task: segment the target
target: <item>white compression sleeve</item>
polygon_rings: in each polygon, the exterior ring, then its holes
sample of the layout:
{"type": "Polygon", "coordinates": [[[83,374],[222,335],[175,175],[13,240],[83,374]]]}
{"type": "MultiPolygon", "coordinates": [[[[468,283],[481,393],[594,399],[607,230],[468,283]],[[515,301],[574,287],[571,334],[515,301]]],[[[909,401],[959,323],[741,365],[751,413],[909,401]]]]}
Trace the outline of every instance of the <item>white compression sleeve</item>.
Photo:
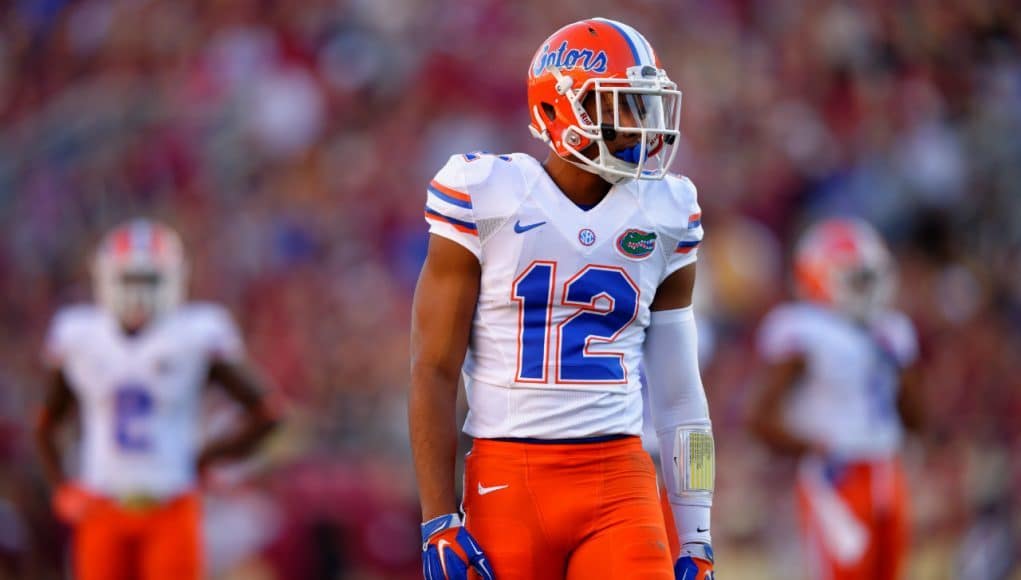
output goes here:
{"type": "Polygon", "coordinates": [[[712,503],[713,471],[712,434],[707,401],[698,369],[697,333],[693,310],[691,306],[681,309],[653,312],[644,343],[644,362],[653,422],[659,439],[663,475],[680,542],[710,542],[710,512],[712,503]]]}

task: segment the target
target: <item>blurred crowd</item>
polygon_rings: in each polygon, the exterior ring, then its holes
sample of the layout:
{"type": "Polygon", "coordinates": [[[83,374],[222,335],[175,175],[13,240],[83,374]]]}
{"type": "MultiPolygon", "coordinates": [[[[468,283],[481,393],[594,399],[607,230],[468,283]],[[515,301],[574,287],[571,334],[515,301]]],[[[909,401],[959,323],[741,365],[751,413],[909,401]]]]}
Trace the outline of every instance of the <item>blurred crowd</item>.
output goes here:
{"type": "Polygon", "coordinates": [[[57,549],[67,534],[51,518],[31,446],[31,422],[42,387],[38,351],[50,317],[60,305],[89,299],[89,255],[104,230],[136,214],[160,218],[181,232],[190,255],[192,297],[228,304],[244,331],[251,357],[270,374],[288,408],[286,425],[259,460],[218,473],[208,499],[210,564],[222,578],[414,578],[418,573],[418,513],[405,424],[410,299],[427,240],[422,211],[426,182],[450,154],[481,150],[546,153],[526,132],[525,73],[538,44],[557,27],[584,17],[604,16],[628,22],[645,34],[683,93],[683,148],[674,168],[698,184],[707,235],[699,263],[698,306],[714,339],[704,371],[717,437],[719,463],[714,534],[721,569],[731,578],[762,577],[763,568],[792,573],[790,539],[770,531],[793,528],[790,464],[772,458],[751,442],[742,425],[748,393],[757,386],[752,336],[764,311],[788,297],[789,245],[810,221],[829,215],[862,215],[885,233],[899,261],[900,305],[919,327],[925,368],[927,431],[909,447],[917,531],[912,578],[1009,577],[1021,501],[1021,55],[1021,10],[1007,0],[724,1],[490,0],[15,0],[0,5],[0,425],[0,576],[50,578],[61,573],[57,549]],[[742,565],[757,566],[758,576],[741,575],[742,565]]]}

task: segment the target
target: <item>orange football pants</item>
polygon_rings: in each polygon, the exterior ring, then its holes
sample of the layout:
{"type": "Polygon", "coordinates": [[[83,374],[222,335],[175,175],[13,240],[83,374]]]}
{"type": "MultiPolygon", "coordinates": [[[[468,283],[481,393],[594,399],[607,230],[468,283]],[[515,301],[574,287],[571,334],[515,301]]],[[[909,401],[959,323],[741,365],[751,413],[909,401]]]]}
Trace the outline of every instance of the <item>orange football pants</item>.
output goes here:
{"type": "Polygon", "coordinates": [[[189,493],[154,507],[143,509],[125,508],[108,499],[97,499],[84,518],[74,526],[74,564],[77,580],[199,580],[202,576],[202,563],[200,541],[200,500],[197,493],[189,493]]]}
{"type": "Polygon", "coordinates": [[[803,481],[798,484],[797,497],[812,577],[824,580],[847,580],[867,578],[871,580],[895,580],[900,578],[906,562],[910,535],[909,498],[905,474],[898,460],[852,463],[836,468],[827,479],[831,488],[866,532],[866,547],[861,557],[850,561],[842,561],[827,541],[824,520],[808,486],[803,481]]]}
{"type": "Polygon", "coordinates": [[[644,451],[638,437],[627,437],[604,442],[566,443],[529,443],[476,439],[466,459],[464,505],[467,529],[479,542],[499,580],[590,580],[598,577],[619,580],[673,580],[672,561],[659,498],[656,473],[650,456],[644,451]]]}

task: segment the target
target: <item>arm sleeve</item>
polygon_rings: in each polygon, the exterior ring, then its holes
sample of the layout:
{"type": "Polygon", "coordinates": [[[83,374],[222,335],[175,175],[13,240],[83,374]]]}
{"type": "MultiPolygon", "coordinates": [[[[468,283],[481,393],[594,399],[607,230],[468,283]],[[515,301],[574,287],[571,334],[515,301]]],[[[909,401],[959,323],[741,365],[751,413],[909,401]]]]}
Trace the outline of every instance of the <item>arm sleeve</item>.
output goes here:
{"type": "Polygon", "coordinates": [[[684,477],[683,468],[674,460],[678,455],[678,431],[688,429],[711,432],[708,404],[698,368],[697,337],[693,308],[689,306],[682,309],[652,312],[644,347],[644,359],[653,423],[659,439],[663,475],[679,538],[682,543],[712,541],[709,532],[713,491],[694,493],[680,492],[679,478],[684,477]]]}
{"type": "Polygon", "coordinates": [[[454,155],[428,184],[425,211],[425,218],[429,226],[429,233],[449,239],[464,247],[481,260],[481,247],[471,195],[468,190],[466,175],[466,161],[463,155],[454,155]]]}

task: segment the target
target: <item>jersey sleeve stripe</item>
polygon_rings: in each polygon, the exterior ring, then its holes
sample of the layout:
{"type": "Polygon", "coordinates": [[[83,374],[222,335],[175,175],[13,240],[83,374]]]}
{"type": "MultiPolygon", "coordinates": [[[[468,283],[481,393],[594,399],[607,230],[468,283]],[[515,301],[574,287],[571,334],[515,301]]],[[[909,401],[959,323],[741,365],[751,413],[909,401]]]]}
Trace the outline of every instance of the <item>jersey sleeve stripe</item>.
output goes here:
{"type": "Polygon", "coordinates": [[[682,241],[678,243],[675,253],[686,254],[698,247],[701,242],[700,240],[696,240],[692,241],[682,241]]]}
{"type": "Polygon", "coordinates": [[[440,202],[466,209],[473,209],[471,201],[466,201],[450,196],[439,190],[435,189],[431,186],[428,189],[429,197],[440,202]]]}
{"type": "Polygon", "coordinates": [[[460,220],[446,216],[426,206],[424,214],[426,219],[443,222],[452,226],[459,231],[471,234],[478,236],[477,229],[475,223],[460,220]]]}
{"type": "Polygon", "coordinates": [[[471,199],[469,195],[443,185],[435,180],[432,180],[427,188],[429,192],[444,201],[463,208],[472,209],[471,199]]]}
{"type": "Polygon", "coordinates": [[[701,213],[692,214],[689,218],[688,225],[688,229],[695,229],[701,226],[701,213]]]}

